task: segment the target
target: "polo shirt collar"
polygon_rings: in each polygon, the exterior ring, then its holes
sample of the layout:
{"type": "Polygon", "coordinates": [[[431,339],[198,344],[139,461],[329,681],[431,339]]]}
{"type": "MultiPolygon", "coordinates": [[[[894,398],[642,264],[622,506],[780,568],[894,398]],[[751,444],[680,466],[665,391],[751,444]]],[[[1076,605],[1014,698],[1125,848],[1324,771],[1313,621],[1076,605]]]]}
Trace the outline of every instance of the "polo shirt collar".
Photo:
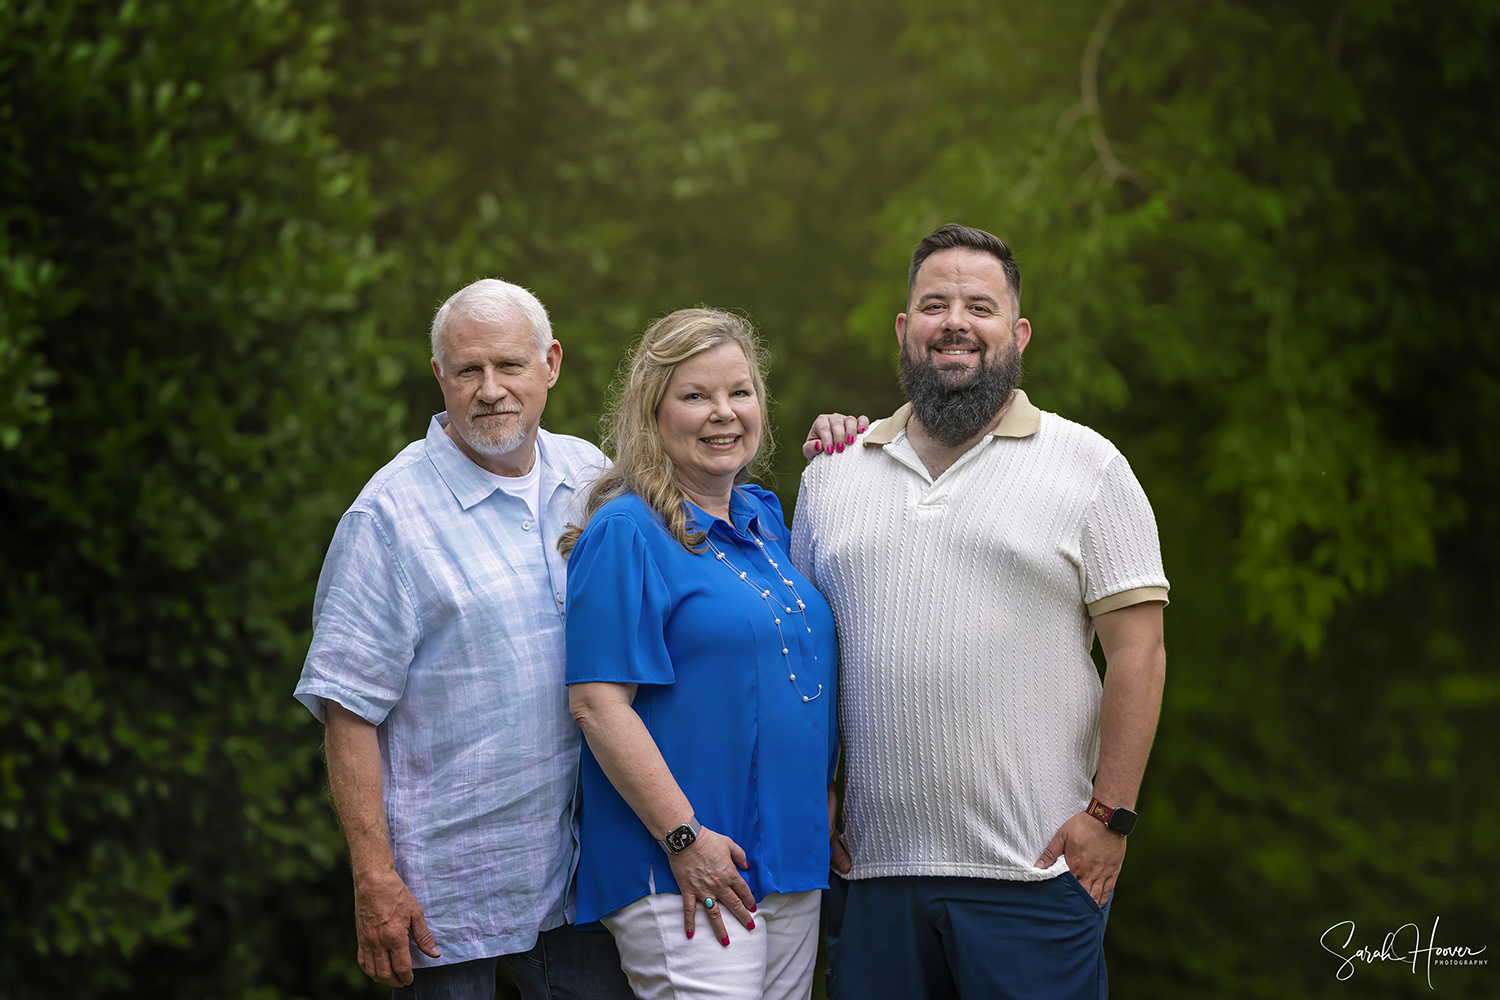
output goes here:
{"type": "MultiPolygon", "coordinates": [[[[987,435],[992,438],[1024,438],[1034,435],[1039,429],[1041,411],[1030,402],[1024,391],[1016,389],[1009,407],[996,427],[987,435]]],[[[905,430],[912,413],[912,406],[907,402],[865,435],[862,443],[867,447],[882,447],[891,443],[905,430]]]]}
{"type": "MultiPolygon", "coordinates": [[[[463,453],[446,433],[448,415],[444,412],[435,415],[430,422],[424,445],[427,457],[462,508],[466,511],[483,501],[500,488],[494,479],[463,453]]],[[[546,506],[553,492],[560,487],[572,489],[574,485],[571,478],[558,475],[547,460],[547,431],[539,430],[537,438],[537,461],[542,465],[539,495],[542,506],[546,506]]]]}

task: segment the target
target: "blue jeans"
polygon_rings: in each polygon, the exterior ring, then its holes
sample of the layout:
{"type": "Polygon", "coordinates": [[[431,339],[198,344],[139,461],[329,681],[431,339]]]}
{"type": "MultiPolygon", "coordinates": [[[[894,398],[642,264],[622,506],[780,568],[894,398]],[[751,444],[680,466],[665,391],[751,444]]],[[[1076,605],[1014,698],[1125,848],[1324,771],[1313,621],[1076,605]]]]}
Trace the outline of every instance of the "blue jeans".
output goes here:
{"type": "Polygon", "coordinates": [[[393,989],[392,1000],[492,1000],[495,996],[497,963],[503,961],[516,976],[524,1000],[633,1000],[633,994],[622,971],[613,938],[599,923],[580,928],[567,924],[540,934],[535,946],[527,952],[413,970],[413,984],[393,989]]]}
{"type": "Polygon", "coordinates": [[[1101,909],[1070,873],[1038,883],[955,877],[897,877],[845,880],[834,874],[824,902],[828,943],[827,996],[834,1000],[1107,1000],[1107,980],[1102,945],[1111,900],[1101,909]]]}

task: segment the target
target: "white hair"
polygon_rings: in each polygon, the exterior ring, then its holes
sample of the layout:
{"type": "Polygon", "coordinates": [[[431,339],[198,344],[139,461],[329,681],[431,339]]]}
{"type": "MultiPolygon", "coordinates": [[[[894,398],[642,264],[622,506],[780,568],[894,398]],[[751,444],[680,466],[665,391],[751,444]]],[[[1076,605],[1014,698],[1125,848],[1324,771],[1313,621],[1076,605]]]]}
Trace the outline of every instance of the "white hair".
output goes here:
{"type": "Polygon", "coordinates": [[[487,323],[506,323],[524,319],[529,325],[537,341],[539,353],[543,355],[555,341],[545,307],[531,292],[524,287],[497,279],[486,278],[476,281],[453,294],[438,310],[432,323],[430,335],[432,355],[441,370],[443,363],[441,348],[443,335],[453,314],[487,323]]]}

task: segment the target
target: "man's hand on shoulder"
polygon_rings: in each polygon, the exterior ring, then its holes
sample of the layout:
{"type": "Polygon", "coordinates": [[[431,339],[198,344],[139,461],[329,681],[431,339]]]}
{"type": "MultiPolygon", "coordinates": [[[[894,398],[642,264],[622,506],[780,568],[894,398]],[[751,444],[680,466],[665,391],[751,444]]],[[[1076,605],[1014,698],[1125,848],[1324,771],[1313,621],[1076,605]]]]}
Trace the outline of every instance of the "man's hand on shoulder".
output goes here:
{"type": "Polygon", "coordinates": [[[413,979],[409,940],[414,940],[423,953],[433,958],[440,958],[440,952],[426,924],[423,909],[395,871],[387,870],[355,879],[355,913],[359,964],[369,977],[392,987],[410,985],[413,979]]]}
{"type": "Polygon", "coordinates": [[[869,427],[869,419],[863,415],[856,417],[834,413],[818,415],[810,429],[802,449],[805,459],[810,460],[819,454],[841,452],[854,443],[857,434],[863,433],[869,427]]]}
{"type": "Polygon", "coordinates": [[[1126,837],[1116,834],[1095,818],[1081,812],[1068,819],[1057,831],[1035,864],[1039,868],[1049,868],[1061,857],[1065,857],[1070,871],[1101,908],[1107,903],[1114,890],[1126,851],[1126,837]]]}

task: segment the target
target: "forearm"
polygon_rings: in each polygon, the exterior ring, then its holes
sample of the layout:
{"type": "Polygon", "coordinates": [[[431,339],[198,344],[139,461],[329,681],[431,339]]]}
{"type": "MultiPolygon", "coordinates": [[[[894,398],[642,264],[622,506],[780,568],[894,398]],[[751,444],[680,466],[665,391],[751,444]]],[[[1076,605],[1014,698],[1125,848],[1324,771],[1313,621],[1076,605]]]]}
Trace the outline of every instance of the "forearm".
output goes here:
{"type": "Polygon", "coordinates": [[[376,727],[333,701],[326,703],[325,751],[333,802],[348,842],[352,870],[356,883],[369,874],[395,870],[384,815],[382,765],[376,727]]]}
{"type": "Polygon", "coordinates": [[[1123,609],[1099,617],[1100,635],[1107,661],[1100,720],[1100,755],[1093,795],[1107,805],[1134,808],[1159,718],[1165,679],[1165,655],[1159,603],[1144,607],[1123,609]],[[1122,616],[1107,623],[1103,620],[1117,615],[1122,616]]]}
{"type": "Polygon", "coordinates": [[[607,690],[624,686],[601,684],[595,685],[575,685],[569,690],[573,711],[591,751],[607,777],[654,837],[660,839],[670,830],[686,822],[694,814],[691,805],[672,774],[644,723],[631,705],[628,694],[622,697],[607,690]]]}

